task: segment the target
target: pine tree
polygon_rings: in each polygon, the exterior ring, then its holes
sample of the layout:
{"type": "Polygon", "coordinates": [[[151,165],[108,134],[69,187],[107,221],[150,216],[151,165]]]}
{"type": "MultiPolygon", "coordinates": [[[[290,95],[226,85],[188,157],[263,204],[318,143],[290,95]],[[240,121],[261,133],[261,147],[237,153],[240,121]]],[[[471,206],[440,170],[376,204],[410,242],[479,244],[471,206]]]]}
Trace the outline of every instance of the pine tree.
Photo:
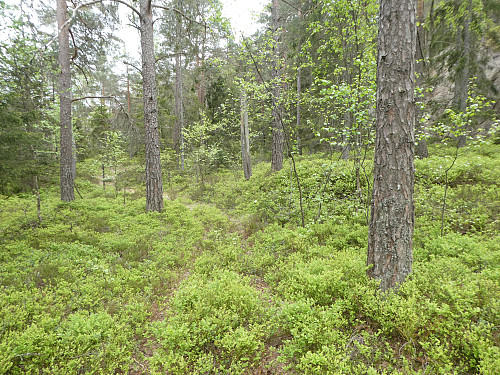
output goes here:
{"type": "Polygon", "coordinates": [[[416,0],[381,0],[379,11],[378,55],[377,64],[377,82],[376,135],[374,162],[374,181],[369,228],[368,249],[368,275],[380,281],[380,289],[385,290],[396,287],[403,282],[412,269],[412,252],[414,221],[414,204],[413,200],[414,180],[414,135],[415,107],[414,103],[416,30],[416,0]]]}

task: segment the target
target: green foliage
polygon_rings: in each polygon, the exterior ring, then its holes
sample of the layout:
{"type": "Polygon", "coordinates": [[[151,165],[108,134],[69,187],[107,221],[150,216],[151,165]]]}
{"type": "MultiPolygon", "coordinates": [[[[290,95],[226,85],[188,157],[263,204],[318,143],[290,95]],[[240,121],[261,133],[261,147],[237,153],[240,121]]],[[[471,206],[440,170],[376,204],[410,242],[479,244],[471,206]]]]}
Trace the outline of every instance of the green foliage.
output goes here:
{"type": "MultiPolygon", "coordinates": [[[[465,135],[483,138],[459,153],[446,145],[430,146],[431,158],[416,161],[416,221],[413,274],[397,291],[380,294],[376,282],[366,277],[366,245],[372,175],[369,165],[375,86],[376,1],[283,2],[283,18],[290,21],[281,35],[288,59],[280,59],[280,82],[269,81],[272,37],[261,35],[240,54],[238,80],[231,41],[226,45],[226,65],[212,30],[227,31],[227,20],[222,18],[219,0],[172,3],[191,18],[210,22],[210,34],[200,23],[185,24],[178,13],[166,12],[164,56],[183,52],[186,171],[176,172],[177,158],[173,151],[163,153],[162,165],[169,187],[163,213],[144,213],[143,160],[124,161],[122,138],[129,140],[131,156],[140,137],[131,118],[122,129],[104,105],[91,108],[80,102],[74,104],[80,118],[74,123],[79,156],[96,158],[79,161],[77,186],[82,197],[70,203],[60,202],[48,174],[40,196],[43,221],[37,217],[36,196],[12,193],[23,191],[26,178],[50,166],[57,141],[53,104],[48,104],[44,71],[30,61],[37,45],[34,39],[23,37],[24,24],[7,16],[15,38],[1,43],[0,138],[0,193],[0,217],[0,374],[152,373],[185,374],[496,374],[500,365],[500,267],[498,182],[500,178],[499,146],[485,139],[476,125],[489,116],[487,98],[471,93],[466,112],[446,111],[432,133],[447,140],[465,135]],[[239,133],[239,104],[235,94],[238,85],[247,91],[253,152],[264,157],[270,145],[271,98],[268,89],[273,83],[283,87],[279,100],[292,153],[308,148],[312,156],[295,155],[306,225],[300,228],[299,190],[291,164],[271,175],[269,163],[254,163],[252,180],[246,181],[236,171],[220,169],[236,165],[239,133]],[[123,190],[123,198],[104,194],[97,185],[104,169],[114,169],[115,188],[123,190]],[[447,192],[447,207],[440,235],[443,194],[447,192]],[[341,160],[339,150],[350,146],[350,160],[341,160]],[[193,69],[195,57],[201,54],[210,57],[193,69]],[[184,50],[185,32],[196,42],[184,50]],[[328,156],[313,153],[316,147],[328,151],[328,156]],[[301,122],[294,126],[299,105],[301,122]],[[303,78],[298,96],[298,75],[303,78]]],[[[466,15],[466,2],[436,2],[438,27],[460,30],[466,15]]],[[[164,91],[171,91],[171,70],[167,59],[160,59],[164,91]]],[[[473,17],[472,28],[477,37],[494,28],[473,17]]],[[[172,119],[167,96],[161,95],[163,119],[172,119]]],[[[87,61],[104,66],[101,54],[90,54],[87,61]]],[[[168,125],[162,121],[163,145],[167,145],[168,125]]],[[[459,57],[445,51],[441,58],[459,62],[459,57]]],[[[86,9],[79,20],[97,21],[86,9]]],[[[473,9],[483,14],[482,2],[473,0],[473,9]]],[[[433,49],[450,40],[432,38],[433,49]]],[[[5,14],[5,3],[0,1],[0,13],[5,14]]]]}
{"type": "Polygon", "coordinates": [[[334,162],[319,156],[297,158],[297,169],[302,182],[309,217],[305,228],[299,227],[292,215],[279,212],[296,209],[297,192],[289,171],[270,174],[267,162],[257,166],[250,182],[229,171],[207,176],[207,191],[196,200],[185,199],[194,192],[189,179],[180,175],[172,179],[172,188],[179,192],[177,201],[166,200],[164,213],[144,213],[144,198],[126,201],[105,195],[91,181],[77,181],[84,198],[70,203],[60,202],[56,191],[42,192],[42,224],[37,221],[35,196],[0,196],[0,373],[33,374],[45,371],[52,374],[143,372],[162,374],[287,372],[293,374],[496,374],[499,362],[500,290],[500,248],[498,244],[498,145],[488,144],[463,150],[449,176],[449,208],[445,236],[439,236],[439,207],[445,183],[440,166],[448,163],[452,148],[431,146],[432,158],[416,161],[416,222],[413,273],[397,292],[379,293],[376,282],[366,276],[367,227],[364,207],[357,194],[354,162],[334,162]],[[316,217],[319,203],[323,206],[320,220],[316,217]]]}
{"type": "Polygon", "coordinates": [[[34,57],[38,50],[36,37],[28,31],[29,25],[9,12],[5,3],[0,3],[0,12],[6,14],[2,17],[4,30],[0,32],[6,35],[0,43],[0,193],[7,195],[24,192],[28,192],[35,188],[32,180],[34,176],[42,176],[41,182],[49,180],[46,175],[53,172],[52,167],[54,150],[53,143],[57,136],[57,132],[54,127],[54,115],[53,111],[54,103],[50,102],[47,88],[43,83],[44,76],[50,68],[46,67],[47,61],[40,61],[34,57]]]}
{"type": "Polygon", "coordinates": [[[421,225],[431,226],[441,214],[442,203],[445,190],[448,185],[447,196],[448,201],[444,221],[445,228],[462,233],[497,233],[499,229],[498,215],[500,211],[498,196],[498,188],[500,161],[494,151],[498,146],[480,143],[461,150],[454,163],[453,168],[449,170],[446,177],[445,171],[452,163],[455,156],[449,155],[457,150],[449,147],[432,147],[432,153],[443,156],[434,156],[415,162],[416,171],[417,191],[415,202],[417,210],[416,215],[421,217],[421,225]]]}
{"type": "Polygon", "coordinates": [[[38,227],[32,224],[35,213],[32,199],[25,198],[26,207],[24,211],[19,209],[20,201],[15,198],[1,200],[2,241],[0,290],[1,342],[0,372],[16,374],[36,373],[43,368],[50,373],[63,374],[80,372],[107,373],[127,371],[136,355],[137,345],[134,337],[140,337],[142,329],[152,312],[151,304],[169,292],[169,285],[176,279],[178,270],[185,265],[194,245],[201,240],[203,229],[183,205],[167,202],[165,214],[149,215],[143,213],[143,200],[133,201],[124,207],[120,201],[100,198],[68,204],[56,203],[58,198],[52,197],[45,203],[44,217],[48,225],[38,227]]]}
{"type": "MultiPolygon", "coordinates": [[[[294,174],[290,166],[270,175],[270,168],[268,163],[261,163],[253,168],[252,181],[249,183],[241,179],[235,181],[232,173],[218,174],[223,177],[219,180],[215,177],[213,187],[207,186],[205,194],[198,194],[197,199],[216,203],[221,207],[229,209],[236,209],[239,214],[253,215],[253,219],[265,223],[277,222],[282,225],[300,222],[299,192],[294,174]]],[[[309,158],[296,157],[298,161],[297,172],[301,185],[306,221],[311,223],[325,221],[345,215],[354,216],[362,220],[366,213],[366,196],[371,178],[371,170],[361,170],[359,176],[359,192],[357,188],[356,162],[346,161],[333,161],[317,156],[309,158]]]]}
{"type": "Polygon", "coordinates": [[[229,162],[228,154],[220,147],[220,142],[216,141],[214,136],[218,133],[222,132],[224,128],[224,123],[220,122],[213,122],[201,111],[201,119],[183,130],[184,139],[187,148],[191,150],[188,155],[188,164],[196,178],[200,178],[203,184],[206,174],[215,167],[222,166],[227,166],[229,162]]]}
{"type": "Polygon", "coordinates": [[[151,360],[157,371],[177,374],[211,372],[240,373],[257,362],[264,347],[263,339],[266,321],[271,314],[271,310],[265,309],[265,305],[259,297],[258,291],[248,285],[249,279],[230,271],[216,270],[209,276],[200,276],[194,275],[181,284],[172,300],[168,318],[151,326],[151,330],[158,341],[159,349],[151,360]]]}
{"type": "MultiPolygon", "coordinates": [[[[375,284],[365,276],[366,248],[366,219],[361,205],[352,202],[356,197],[355,168],[349,163],[328,161],[318,157],[298,158],[298,168],[310,220],[306,228],[296,228],[297,221],[285,212],[297,207],[298,195],[293,186],[293,179],[286,170],[269,175],[267,162],[256,166],[251,181],[235,180],[232,173],[219,174],[210,194],[201,196],[200,200],[209,201],[243,215],[240,232],[246,239],[242,249],[237,245],[241,239],[236,235],[225,236],[220,231],[205,244],[208,251],[201,254],[196,261],[194,271],[206,277],[226,269],[252,276],[264,294],[278,309],[270,323],[267,342],[273,342],[279,359],[291,373],[321,374],[412,373],[494,373],[498,358],[498,301],[500,296],[498,230],[498,145],[480,144],[462,151],[449,175],[447,235],[439,237],[440,206],[444,187],[442,168],[455,150],[448,147],[431,147],[432,158],[416,161],[416,217],[414,274],[398,293],[380,295],[375,284]],[[311,220],[314,212],[314,197],[319,197],[324,209],[324,222],[311,220]]],[[[186,373],[197,367],[187,367],[179,373],[186,373]]]]}
{"type": "Polygon", "coordinates": [[[468,139],[475,139],[484,140],[485,136],[491,136],[495,132],[498,125],[494,123],[490,130],[490,134],[484,134],[483,130],[476,127],[479,120],[494,119],[494,115],[488,111],[495,103],[487,100],[484,96],[477,93],[477,86],[475,80],[473,80],[469,89],[466,109],[464,112],[448,108],[444,111],[442,120],[430,129],[441,138],[444,144],[451,139],[455,139],[458,137],[465,137],[468,139]]]}

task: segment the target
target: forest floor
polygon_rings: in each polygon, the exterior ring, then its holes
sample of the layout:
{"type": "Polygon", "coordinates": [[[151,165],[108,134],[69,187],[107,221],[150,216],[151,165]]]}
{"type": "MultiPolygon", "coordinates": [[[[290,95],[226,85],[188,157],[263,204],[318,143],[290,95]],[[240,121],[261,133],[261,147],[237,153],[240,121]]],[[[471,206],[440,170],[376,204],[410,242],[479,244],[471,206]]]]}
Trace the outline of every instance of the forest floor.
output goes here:
{"type": "Polygon", "coordinates": [[[301,227],[299,192],[289,168],[271,175],[268,162],[255,166],[251,180],[235,179],[233,170],[214,173],[207,184],[195,183],[189,174],[179,174],[166,190],[163,213],[144,213],[143,186],[128,183],[135,191],[122,193],[103,188],[83,170],[77,182],[82,197],[70,203],[59,202],[57,188],[42,187],[42,222],[37,221],[36,200],[31,194],[0,198],[0,374],[119,374],[496,374],[500,364],[500,188],[500,145],[484,145],[462,151],[446,178],[443,171],[452,161],[452,149],[434,147],[430,158],[416,162],[416,219],[413,273],[397,292],[380,294],[376,282],[366,277],[366,223],[367,181],[361,180],[361,196],[356,188],[356,164],[318,156],[298,157],[297,166],[302,189],[305,226],[301,227]],[[447,196],[441,221],[445,188],[447,196]]]}

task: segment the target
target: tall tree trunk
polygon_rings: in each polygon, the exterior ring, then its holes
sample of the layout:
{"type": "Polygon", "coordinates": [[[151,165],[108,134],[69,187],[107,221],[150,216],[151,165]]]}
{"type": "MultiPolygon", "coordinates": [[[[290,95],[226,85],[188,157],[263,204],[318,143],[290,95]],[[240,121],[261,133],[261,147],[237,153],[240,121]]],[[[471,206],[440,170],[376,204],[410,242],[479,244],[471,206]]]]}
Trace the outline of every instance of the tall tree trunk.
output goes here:
{"type": "Polygon", "coordinates": [[[280,42],[278,8],[278,0],[273,0],[272,5],[272,19],[273,41],[273,57],[272,76],[273,80],[272,103],[273,131],[272,132],[273,138],[271,167],[272,171],[278,171],[282,169],[283,164],[284,142],[284,135],[281,118],[280,97],[281,88],[280,83],[281,74],[280,71],[280,42]]]}
{"type": "Polygon", "coordinates": [[[103,162],[101,166],[102,170],[102,176],[103,190],[105,193],[106,180],[105,169],[105,165],[103,162]]]}
{"type": "Polygon", "coordinates": [[[343,117],[344,121],[344,128],[342,131],[341,142],[342,146],[341,155],[343,160],[348,160],[350,157],[350,152],[351,148],[349,136],[351,134],[352,128],[353,118],[352,120],[352,115],[347,109],[344,113],[343,117]]]}
{"type": "Polygon", "coordinates": [[[429,17],[429,29],[428,34],[429,38],[428,42],[429,46],[429,52],[428,57],[430,62],[433,59],[434,55],[435,31],[435,12],[434,8],[435,0],[431,0],[429,14],[428,19],[429,17]]]}
{"type": "MultiPolygon", "coordinates": [[[[425,20],[424,11],[424,0],[418,0],[417,9],[417,17],[418,21],[417,32],[417,39],[416,62],[415,68],[417,75],[417,86],[422,88],[424,83],[424,59],[425,57],[423,52],[425,47],[424,29],[423,25],[425,20]]],[[[428,157],[428,153],[427,142],[425,138],[419,140],[415,150],[418,157],[422,159],[428,157]]],[[[423,135],[424,129],[423,125],[421,123],[422,115],[422,111],[420,107],[416,105],[415,109],[416,117],[415,123],[416,131],[417,132],[423,135]]],[[[424,99],[422,94],[422,102],[424,99]]]]}
{"type": "MultiPolygon", "coordinates": [[[[301,88],[302,84],[301,79],[301,70],[300,63],[299,61],[299,66],[297,70],[297,97],[296,128],[296,139],[298,154],[302,156],[302,145],[300,136],[301,114],[301,88]]],[[[300,15],[300,10],[299,12],[299,17],[300,15]]]]}
{"type": "Polygon", "coordinates": [[[414,180],[414,133],[415,111],[414,106],[416,30],[416,0],[381,0],[379,14],[378,54],[377,63],[377,83],[376,134],[374,162],[374,181],[369,228],[367,263],[370,267],[367,275],[381,281],[380,288],[386,290],[397,286],[403,282],[412,269],[412,240],[414,225],[414,204],[413,200],[414,180]]]}
{"type": "Polygon", "coordinates": [[[176,118],[174,126],[173,136],[173,140],[174,150],[178,156],[180,153],[180,146],[181,124],[181,95],[182,97],[181,89],[182,85],[181,66],[181,58],[179,53],[177,52],[175,59],[176,68],[175,89],[174,93],[175,97],[175,114],[176,118]]]}
{"type": "Polygon", "coordinates": [[[127,143],[129,144],[129,158],[131,159],[133,155],[134,147],[133,143],[132,138],[134,132],[133,129],[134,129],[131,116],[131,102],[130,81],[129,77],[128,64],[127,66],[127,92],[126,96],[127,102],[127,111],[128,131],[128,135],[129,139],[127,143]]]}
{"type": "Polygon", "coordinates": [[[140,0],[140,24],[141,42],[144,107],[145,131],[146,171],[146,210],[162,212],[163,207],[163,195],[161,165],[158,120],[157,90],[156,81],[153,31],[152,12],[151,0],[140,0]]]}
{"type": "MultiPolygon", "coordinates": [[[[465,16],[465,20],[463,28],[463,35],[460,31],[457,35],[458,44],[464,48],[460,48],[463,51],[462,56],[457,64],[458,68],[455,77],[455,84],[453,104],[456,110],[460,112],[465,112],[467,109],[467,104],[470,73],[471,36],[470,28],[471,20],[471,0],[469,0],[468,3],[467,15],[465,16]]],[[[467,138],[465,132],[468,130],[465,127],[458,129],[463,133],[458,136],[458,147],[465,147],[467,138]]]]}
{"type": "Polygon", "coordinates": [[[204,60],[202,57],[200,65],[202,70],[201,70],[199,87],[198,92],[198,98],[200,105],[201,103],[202,108],[205,108],[205,79],[204,64],[204,60]]]}
{"type": "MultiPolygon", "coordinates": [[[[41,205],[41,201],[40,196],[39,185],[38,174],[34,174],[33,177],[33,190],[34,190],[37,201],[37,209],[38,225],[42,224],[41,205]]],[[[35,163],[35,167],[37,171],[39,167],[38,158],[37,154],[33,145],[31,145],[31,149],[35,163]]]]}
{"type": "Polygon", "coordinates": [[[34,175],[33,178],[34,189],[37,201],[37,212],[38,224],[39,226],[42,222],[41,206],[41,202],[39,188],[38,175],[34,175]]]}
{"type": "Polygon", "coordinates": [[[71,142],[72,152],[72,173],[74,180],[76,177],[76,165],[77,157],[76,142],[75,135],[72,131],[72,138],[71,142]]]}
{"type": "MultiPolygon", "coordinates": [[[[353,123],[353,118],[352,114],[348,108],[351,104],[347,103],[343,116],[343,126],[341,140],[342,147],[341,154],[343,160],[348,160],[350,157],[352,139],[349,138],[356,138],[356,136],[352,136],[353,131],[352,127],[353,123]]],[[[348,27],[343,26],[340,29],[340,36],[343,50],[342,54],[344,62],[344,67],[343,78],[344,82],[350,86],[352,85],[352,78],[351,67],[353,58],[352,57],[351,49],[352,49],[349,36],[349,31],[348,27]],[[346,35],[343,35],[345,31],[346,35]]],[[[359,144],[354,143],[355,152],[359,154],[359,144]]],[[[357,186],[359,185],[357,181],[357,186]]]]}
{"type": "Polygon", "coordinates": [[[66,0],[57,0],[57,16],[59,32],[58,38],[59,42],[59,61],[61,72],[59,78],[60,112],[60,186],[61,200],[69,202],[75,199],[74,192],[74,178],[73,141],[71,111],[71,83],[70,62],[69,39],[69,24],[64,25],[67,21],[67,9],[66,0]]]}
{"type": "Polygon", "coordinates": [[[130,82],[128,69],[128,65],[126,66],[127,80],[127,110],[128,116],[130,119],[131,109],[131,99],[130,86],[130,82]]]}
{"type": "MultiPolygon", "coordinates": [[[[301,116],[301,110],[302,110],[301,106],[302,84],[302,69],[301,64],[300,53],[298,54],[297,63],[298,67],[297,68],[297,95],[296,130],[296,141],[298,154],[302,156],[303,149],[302,151],[302,146],[300,134],[301,116]]],[[[301,0],[299,5],[298,14],[299,20],[302,16],[302,0],[301,0]]],[[[297,51],[301,51],[301,44],[300,41],[298,46],[297,51]]]]}
{"type": "Polygon", "coordinates": [[[242,161],[245,180],[249,180],[252,174],[250,153],[249,132],[248,110],[246,92],[242,87],[241,100],[241,141],[242,161]]]}
{"type": "Polygon", "coordinates": [[[175,121],[173,133],[173,142],[174,150],[177,155],[178,159],[178,164],[180,160],[181,146],[180,144],[182,128],[181,119],[182,97],[182,69],[181,65],[180,42],[182,34],[182,20],[180,15],[176,14],[176,19],[175,32],[176,36],[175,51],[175,69],[176,73],[175,82],[175,88],[174,92],[175,100],[175,107],[174,109],[176,118],[175,121]]]}
{"type": "Polygon", "coordinates": [[[181,78],[180,83],[180,88],[179,86],[180,94],[180,130],[179,128],[180,136],[180,152],[181,168],[182,172],[184,170],[185,160],[184,135],[183,131],[184,127],[184,123],[183,104],[183,99],[182,95],[183,89],[183,82],[181,78]]]}

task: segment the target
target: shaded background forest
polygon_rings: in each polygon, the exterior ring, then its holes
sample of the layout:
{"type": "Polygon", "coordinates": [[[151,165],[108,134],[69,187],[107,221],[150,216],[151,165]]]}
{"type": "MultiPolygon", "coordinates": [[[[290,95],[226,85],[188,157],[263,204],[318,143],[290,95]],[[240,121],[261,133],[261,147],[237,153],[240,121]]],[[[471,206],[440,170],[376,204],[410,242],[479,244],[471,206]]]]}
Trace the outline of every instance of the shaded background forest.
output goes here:
{"type": "MultiPolygon", "coordinates": [[[[378,4],[374,1],[289,1],[279,2],[279,38],[272,33],[270,5],[261,14],[262,28],[252,36],[242,39],[232,34],[229,21],[221,16],[221,3],[217,1],[182,1],[165,4],[181,11],[155,9],[155,33],[158,106],[163,171],[165,182],[175,175],[186,173],[202,180],[206,174],[220,167],[241,168],[241,124],[246,115],[250,124],[249,147],[253,163],[271,159],[273,108],[279,106],[285,134],[285,155],[343,151],[342,157],[361,161],[366,150],[372,148],[375,97],[376,45],[378,4]]],[[[497,1],[422,1],[418,1],[418,82],[421,106],[418,116],[418,156],[427,157],[426,143],[448,138],[464,143],[489,129],[500,109],[498,99],[500,86],[499,17],[500,7],[497,1]],[[469,113],[466,127],[449,114],[450,109],[457,113],[469,113]],[[481,105],[481,112],[473,111],[476,105],[481,105]]],[[[130,11],[129,20],[119,19],[117,3],[108,2],[80,9],[71,23],[71,66],[73,85],[73,126],[77,173],[91,173],[96,178],[111,178],[111,167],[123,171],[123,166],[133,158],[136,165],[144,165],[144,128],[140,63],[125,53],[124,42],[119,39],[120,22],[138,23],[137,17],[130,11]],[[95,168],[78,168],[81,162],[94,159],[95,168]]],[[[55,167],[58,162],[58,83],[57,45],[54,41],[55,10],[50,3],[24,1],[14,8],[1,3],[3,33],[1,66],[2,86],[1,94],[0,193],[6,195],[34,190],[35,178],[45,185],[56,178],[55,167]]],[[[121,186],[144,177],[139,167],[134,175],[122,176],[121,186]]]]}

